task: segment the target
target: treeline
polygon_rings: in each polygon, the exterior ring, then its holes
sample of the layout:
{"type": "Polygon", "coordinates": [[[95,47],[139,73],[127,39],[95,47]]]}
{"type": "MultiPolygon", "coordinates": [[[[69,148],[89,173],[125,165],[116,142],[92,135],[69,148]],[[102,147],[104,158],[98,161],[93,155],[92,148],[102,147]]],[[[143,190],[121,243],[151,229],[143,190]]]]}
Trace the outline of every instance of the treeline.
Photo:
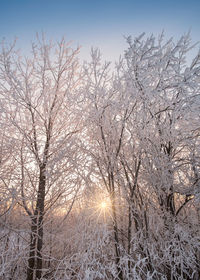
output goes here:
{"type": "Polygon", "coordinates": [[[151,280],[200,279],[200,136],[200,51],[189,64],[187,55],[192,47],[189,35],[183,35],[177,43],[172,39],[166,41],[162,33],[158,38],[141,36],[134,39],[127,38],[127,50],[113,68],[109,62],[102,61],[100,50],[91,49],[91,61],[80,64],[78,58],[79,49],[73,49],[64,39],[57,43],[48,42],[42,35],[32,45],[30,55],[26,57],[13,44],[1,43],[0,62],[0,222],[0,279],[5,280],[17,279],[32,280],[41,279],[70,280],[153,279],[151,280]]]}

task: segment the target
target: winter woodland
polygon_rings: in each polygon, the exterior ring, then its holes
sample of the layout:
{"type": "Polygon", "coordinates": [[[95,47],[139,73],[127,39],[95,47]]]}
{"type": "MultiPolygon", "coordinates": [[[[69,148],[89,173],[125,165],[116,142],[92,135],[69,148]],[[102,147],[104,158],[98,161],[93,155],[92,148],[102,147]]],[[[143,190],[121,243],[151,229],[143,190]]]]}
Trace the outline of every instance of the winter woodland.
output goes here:
{"type": "Polygon", "coordinates": [[[177,41],[173,39],[167,40],[162,33],[159,37],[141,35],[136,38],[127,37],[127,49],[113,68],[109,62],[104,62],[98,49],[91,49],[91,58],[89,62],[80,63],[78,57],[80,48],[74,49],[63,38],[59,43],[46,40],[44,36],[39,36],[31,46],[30,55],[23,55],[23,50],[18,50],[15,43],[1,42],[0,61],[0,280],[113,280],[161,280],[200,279],[200,51],[191,60],[190,51],[193,47],[189,34],[184,35],[177,41]]]}

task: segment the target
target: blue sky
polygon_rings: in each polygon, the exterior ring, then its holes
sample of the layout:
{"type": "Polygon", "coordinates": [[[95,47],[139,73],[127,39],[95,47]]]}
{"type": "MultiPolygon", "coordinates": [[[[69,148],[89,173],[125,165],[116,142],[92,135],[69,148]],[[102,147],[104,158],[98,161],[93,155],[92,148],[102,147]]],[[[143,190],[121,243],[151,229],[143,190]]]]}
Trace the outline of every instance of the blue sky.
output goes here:
{"type": "Polygon", "coordinates": [[[141,0],[139,1],[133,0],[39,0],[0,0],[0,38],[5,38],[10,42],[15,36],[19,38],[19,45],[27,49],[28,44],[34,37],[36,32],[45,32],[48,38],[59,40],[63,35],[68,40],[73,40],[74,44],[82,45],[81,56],[87,58],[91,46],[100,47],[106,59],[111,60],[117,59],[119,55],[127,47],[123,36],[131,35],[134,37],[145,31],[148,36],[150,33],[159,34],[164,28],[166,37],[173,37],[177,38],[186,32],[191,28],[191,36],[194,42],[200,40],[200,0],[141,0]]]}

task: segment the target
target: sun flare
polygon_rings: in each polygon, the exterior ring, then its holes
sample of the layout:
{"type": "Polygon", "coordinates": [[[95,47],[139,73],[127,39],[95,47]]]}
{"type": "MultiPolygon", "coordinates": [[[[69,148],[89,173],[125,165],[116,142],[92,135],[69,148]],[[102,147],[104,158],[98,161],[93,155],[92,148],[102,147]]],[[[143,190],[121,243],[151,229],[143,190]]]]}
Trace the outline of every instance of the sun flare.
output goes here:
{"type": "Polygon", "coordinates": [[[100,204],[100,208],[102,209],[106,209],[107,207],[107,203],[104,201],[103,200],[100,204]]]}

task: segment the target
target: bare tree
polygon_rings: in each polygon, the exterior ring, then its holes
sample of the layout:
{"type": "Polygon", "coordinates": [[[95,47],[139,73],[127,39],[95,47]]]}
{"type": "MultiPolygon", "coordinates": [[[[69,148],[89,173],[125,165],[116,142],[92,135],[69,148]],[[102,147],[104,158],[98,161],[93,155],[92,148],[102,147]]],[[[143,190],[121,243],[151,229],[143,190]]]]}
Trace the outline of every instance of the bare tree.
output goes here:
{"type": "Polygon", "coordinates": [[[45,40],[44,35],[40,38],[38,35],[36,43],[32,43],[32,56],[23,58],[21,57],[20,53],[14,50],[14,46],[8,47],[3,44],[0,61],[1,67],[1,95],[4,100],[10,124],[14,129],[12,137],[16,143],[17,151],[16,158],[18,165],[15,171],[16,177],[14,181],[20,193],[19,203],[25,210],[31,221],[31,235],[27,274],[27,280],[40,279],[42,275],[43,261],[42,253],[44,229],[44,219],[45,215],[58,201],[63,202],[66,200],[66,196],[72,196],[77,188],[78,181],[72,170],[76,155],[74,137],[80,128],[78,119],[75,113],[74,94],[80,78],[77,74],[78,63],[76,57],[79,49],[73,50],[67,42],[63,39],[58,43],[54,44],[45,40]]]}
{"type": "Polygon", "coordinates": [[[0,243],[1,249],[1,276],[14,279],[21,278],[29,280],[44,279],[152,279],[159,280],[198,279],[200,274],[199,260],[200,256],[199,222],[200,218],[199,190],[200,166],[199,132],[200,86],[200,57],[199,53],[190,63],[186,61],[188,52],[192,48],[189,35],[183,35],[177,43],[172,39],[165,41],[163,34],[156,39],[153,35],[147,38],[143,34],[135,39],[127,38],[128,48],[111,73],[109,62],[102,63],[100,51],[92,49],[91,54],[92,60],[79,70],[76,57],[78,49],[74,50],[63,40],[55,45],[38,36],[37,42],[32,45],[32,56],[23,58],[13,45],[2,44],[0,59],[0,93],[1,107],[0,118],[1,128],[0,143],[1,221],[2,227],[0,243]],[[25,257],[27,266],[22,263],[25,257]]]}
{"type": "MultiPolygon", "coordinates": [[[[199,174],[199,159],[198,152],[199,134],[198,113],[200,104],[199,93],[199,54],[195,57],[190,66],[186,67],[186,55],[191,47],[189,35],[185,35],[176,43],[171,40],[164,42],[163,34],[157,39],[153,36],[144,40],[144,34],[134,40],[127,38],[129,47],[125,54],[125,58],[118,63],[115,74],[109,75],[109,63],[101,64],[99,51],[92,51],[92,62],[84,69],[87,75],[85,90],[88,102],[88,144],[87,149],[93,163],[90,177],[103,183],[110,196],[112,208],[114,243],[116,256],[115,260],[119,279],[132,274],[139,262],[139,277],[145,278],[154,275],[159,279],[161,271],[152,259],[151,244],[158,246],[161,236],[165,236],[166,244],[172,238],[171,242],[172,248],[177,241],[181,245],[183,236],[177,233],[177,228],[183,227],[183,222],[192,210],[192,204],[198,196],[199,174]],[[119,211],[127,211],[122,214],[128,230],[124,231],[119,211]],[[126,254],[128,260],[127,269],[121,265],[126,254]],[[160,225],[151,219],[153,213],[160,225]],[[155,232],[155,222],[159,229],[159,234],[155,232]],[[181,213],[185,209],[186,212],[181,219],[181,213]],[[124,197],[127,207],[123,208],[124,197]],[[124,243],[123,235],[127,238],[124,243]],[[139,255],[143,259],[137,259],[139,255]]],[[[173,248],[169,252],[168,259],[163,260],[163,271],[167,279],[171,279],[172,275],[186,277],[194,272],[199,273],[198,261],[193,253],[195,241],[192,236],[198,227],[196,217],[192,226],[193,231],[186,231],[194,242],[189,249],[195,260],[187,270],[186,265],[186,251],[180,249],[179,254],[183,256],[185,264],[180,264],[173,248]],[[175,266],[171,265],[171,260],[174,260],[175,266]]],[[[162,250],[157,252],[159,258],[163,254],[162,250]]]]}

